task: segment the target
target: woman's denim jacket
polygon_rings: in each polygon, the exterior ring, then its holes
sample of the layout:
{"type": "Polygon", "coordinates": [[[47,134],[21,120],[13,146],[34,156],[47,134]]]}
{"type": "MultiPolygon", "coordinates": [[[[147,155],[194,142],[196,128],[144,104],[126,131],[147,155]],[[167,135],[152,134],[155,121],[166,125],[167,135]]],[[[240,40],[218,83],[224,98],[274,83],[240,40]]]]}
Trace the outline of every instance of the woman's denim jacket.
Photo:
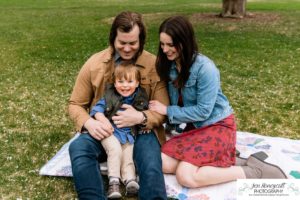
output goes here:
{"type": "Polygon", "coordinates": [[[222,92],[220,85],[220,74],[214,63],[206,56],[198,54],[190,70],[190,75],[187,81],[181,91],[184,108],[177,106],[179,95],[178,89],[174,87],[172,80],[176,79],[178,75],[175,62],[172,64],[169,76],[171,81],[168,84],[168,89],[171,105],[167,107],[167,113],[170,124],[179,124],[192,122],[195,127],[198,128],[204,126],[213,124],[229,116],[233,111],[226,96],[222,92]]]}

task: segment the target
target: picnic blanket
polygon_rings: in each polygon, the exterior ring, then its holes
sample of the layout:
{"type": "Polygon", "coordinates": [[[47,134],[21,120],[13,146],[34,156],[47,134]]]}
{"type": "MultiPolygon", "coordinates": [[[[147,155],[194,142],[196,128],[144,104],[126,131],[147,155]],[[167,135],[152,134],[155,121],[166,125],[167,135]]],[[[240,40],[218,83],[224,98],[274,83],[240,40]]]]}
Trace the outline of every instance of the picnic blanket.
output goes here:
{"type": "MultiPolygon", "coordinates": [[[[284,172],[285,172],[289,179],[300,179],[300,140],[293,140],[285,138],[264,136],[257,134],[239,131],[237,134],[237,149],[241,152],[240,156],[245,158],[254,153],[260,151],[266,152],[269,156],[265,161],[280,166],[284,172]]],[[[164,174],[166,189],[168,197],[183,200],[236,200],[236,181],[215,185],[197,189],[189,189],[178,184],[174,175],[170,175],[164,174]]],[[[63,176],[70,177],[72,176],[71,165],[68,150],[69,144],[79,135],[78,133],[66,143],[62,147],[55,155],[52,159],[51,159],[41,168],[39,173],[40,175],[57,176],[63,176]]],[[[103,174],[106,174],[107,168],[105,164],[101,164],[100,168],[103,174]]]]}

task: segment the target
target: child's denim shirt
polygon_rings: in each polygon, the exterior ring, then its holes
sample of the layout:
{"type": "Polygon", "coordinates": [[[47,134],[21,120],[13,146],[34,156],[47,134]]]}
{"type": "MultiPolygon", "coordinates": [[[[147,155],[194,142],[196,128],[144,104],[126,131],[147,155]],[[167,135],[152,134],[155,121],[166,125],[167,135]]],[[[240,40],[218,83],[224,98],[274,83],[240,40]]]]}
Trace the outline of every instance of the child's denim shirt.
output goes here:
{"type": "Polygon", "coordinates": [[[229,116],[233,111],[226,97],[222,92],[220,85],[220,74],[214,63],[204,55],[198,54],[190,70],[190,75],[187,81],[181,91],[184,108],[177,106],[179,95],[178,89],[174,87],[172,81],[176,79],[178,75],[175,62],[172,64],[169,76],[171,81],[168,84],[168,90],[171,103],[167,109],[167,113],[170,124],[179,124],[192,122],[195,127],[197,128],[215,123],[229,116]]]}

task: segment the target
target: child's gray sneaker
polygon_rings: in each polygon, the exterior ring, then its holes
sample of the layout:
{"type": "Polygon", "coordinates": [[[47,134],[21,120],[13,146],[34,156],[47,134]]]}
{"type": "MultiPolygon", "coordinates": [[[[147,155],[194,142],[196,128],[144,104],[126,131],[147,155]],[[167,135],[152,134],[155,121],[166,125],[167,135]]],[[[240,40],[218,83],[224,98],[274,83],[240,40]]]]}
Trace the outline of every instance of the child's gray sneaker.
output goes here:
{"type": "Polygon", "coordinates": [[[139,184],[135,181],[137,180],[128,180],[130,181],[126,181],[126,196],[136,196],[138,193],[139,188],[139,184]]]}
{"type": "Polygon", "coordinates": [[[113,181],[109,183],[108,192],[108,199],[117,199],[121,198],[122,194],[121,196],[120,189],[120,185],[119,181],[113,181]]]}

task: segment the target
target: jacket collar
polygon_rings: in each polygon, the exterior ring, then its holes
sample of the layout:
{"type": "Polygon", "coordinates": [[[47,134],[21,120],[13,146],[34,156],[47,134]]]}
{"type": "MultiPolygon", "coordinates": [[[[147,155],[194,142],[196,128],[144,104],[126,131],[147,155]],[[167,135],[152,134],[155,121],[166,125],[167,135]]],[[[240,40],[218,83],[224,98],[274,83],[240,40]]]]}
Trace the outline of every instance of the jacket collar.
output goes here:
{"type": "Polygon", "coordinates": [[[139,57],[138,57],[136,61],[136,65],[140,67],[145,68],[145,67],[147,64],[147,59],[144,59],[146,58],[142,55],[146,53],[145,52],[143,49],[143,51],[139,57]]]}

